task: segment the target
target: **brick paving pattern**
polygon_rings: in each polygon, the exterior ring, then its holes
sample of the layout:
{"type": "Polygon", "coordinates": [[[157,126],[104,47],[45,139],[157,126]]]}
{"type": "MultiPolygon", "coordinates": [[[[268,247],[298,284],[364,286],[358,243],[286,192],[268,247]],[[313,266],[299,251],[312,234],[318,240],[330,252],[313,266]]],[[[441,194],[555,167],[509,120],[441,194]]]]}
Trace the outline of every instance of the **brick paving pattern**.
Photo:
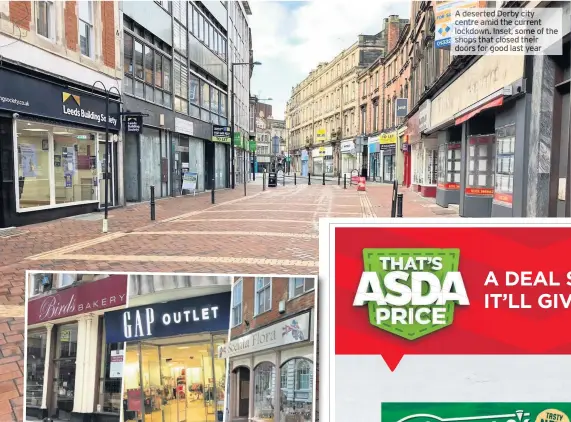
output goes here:
{"type": "MultiPolygon", "coordinates": [[[[357,193],[355,185],[345,189],[335,185],[289,185],[263,190],[261,185],[250,184],[246,198],[242,189],[216,191],[216,206],[210,203],[210,194],[164,199],[156,202],[156,222],[150,221],[149,204],[137,204],[110,211],[109,233],[101,234],[101,220],[93,219],[69,218],[21,228],[18,235],[0,240],[0,421],[22,420],[24,293],[25,270],[54,271],[149,272],[243,273],[252,274],[318,274],[318,220],[323,217],[390,217],[392,187],[388,185],[368,185],[366,193],[357,193]]],[[[443,210],[432,201],[408,191],[404,191],[404,217],[458,217],[455,209],[443,210]]]]}

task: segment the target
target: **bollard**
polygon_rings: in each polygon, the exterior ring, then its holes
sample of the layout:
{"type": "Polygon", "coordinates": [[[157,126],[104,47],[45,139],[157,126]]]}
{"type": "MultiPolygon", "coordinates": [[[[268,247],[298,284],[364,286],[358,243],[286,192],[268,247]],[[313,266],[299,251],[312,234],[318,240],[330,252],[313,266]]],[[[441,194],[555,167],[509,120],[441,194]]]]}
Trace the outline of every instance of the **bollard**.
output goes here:
{"type": "Polygon", "coordinates": [[[263,191],[267,190],[266,189],[266,174],[264,170],[263,175],[262,183],[263,185],[263,191]]]}
{"type": "Polygon", "coordinates": [[[285,171],[283,174],[283,185],[284,187],[286,183],[285,182],[285,171]]]}
{"type": "Polygon", "coordinates": [[[212,178],[212,182],[211,197],[211,203],[214,204],[215,204],[215,178],[212,178]]]}
{"type": "Polygon", "coordinates": [[[323,178],[322,185],[325,185],[325,171],[323,174],[323,178]]]}
{"type": "Polygon", "coordinates": [[[294,185],[296,185],[296,174],[294,171],[294,185]]]}
{"type": "Polygon", "coordinates": [[[311,173],[308,173],[308,185],[311,185],[311,173]]]}
{"type": "Polygon", "coordinates": [[[398,186],[398,182],[395,180],[393,183],[392,203],[391,210],[391,217],[394,218],[396,217],[397,200],[398,186]]]}
{"type": "Polygon", "coordinates": [[[347,179],[346,181],[347,176],[348,175],[344,174],[344,189],[347,189],[347,179]]]}
{"type": "Polygon", "coordinates": [[[154,186],[150,186],[150,213],[151,221],[154,221],[155,219],[155,188],[154,186]]]}
{"type": "Polygon", "coordinates": [[[338,186],[340,186],[341,179],[341,175],[339,172],[338,177],[338,186]]]}
{"type": "Polygon", "coordinates": [[[400,192],[397,196],[397,213],[396,217],[403,217],[403,194],[401,193],[400,192]]]}

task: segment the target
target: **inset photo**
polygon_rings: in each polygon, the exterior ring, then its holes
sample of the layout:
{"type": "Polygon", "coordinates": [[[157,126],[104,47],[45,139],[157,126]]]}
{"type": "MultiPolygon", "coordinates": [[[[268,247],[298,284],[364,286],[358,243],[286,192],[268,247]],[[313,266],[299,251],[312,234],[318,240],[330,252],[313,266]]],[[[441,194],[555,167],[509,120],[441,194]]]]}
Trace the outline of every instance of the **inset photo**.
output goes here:
{"type": "Polygon", "coordinates": [[[106,314],[123,309],[127,303],[128,275],[65,273],[27,273],[25,361],[26,374],[24,378],[25,404],[25,420],[42,420],[46,418],[65,421],[71,420],[118,421],[122,402],[123,342],[107,342],[104,321],[106,314]]]}
{"type": "Polygon", "coordinates": [[[221,356],[229,359],[229,375],[227,413],[226,422],[262,421],[267,422],[312,422],[315,406],[317,370],[316,361],[316,331],[317,277],[295,277],[273,276],[269,277],[243,277],[235,279],[232,289],[231,325],[229,342],[221,351],[221,356]]]}

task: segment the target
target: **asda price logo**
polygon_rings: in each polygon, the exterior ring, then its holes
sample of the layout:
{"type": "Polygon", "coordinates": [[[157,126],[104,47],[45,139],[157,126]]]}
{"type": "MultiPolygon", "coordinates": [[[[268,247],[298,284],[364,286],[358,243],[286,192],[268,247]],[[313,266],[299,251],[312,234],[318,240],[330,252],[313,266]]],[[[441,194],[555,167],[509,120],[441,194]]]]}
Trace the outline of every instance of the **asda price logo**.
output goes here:
{"type": "Polygon", "coordinates": [[[428,249],[363,249],[364,269],[354,300],[353,306],[368,306],[370,323],[383,330],[410,340],[414,340],[427,335],[452,324],[456,305],[469,305],[469,300],[459,268],[459,249],[428,249]]]}

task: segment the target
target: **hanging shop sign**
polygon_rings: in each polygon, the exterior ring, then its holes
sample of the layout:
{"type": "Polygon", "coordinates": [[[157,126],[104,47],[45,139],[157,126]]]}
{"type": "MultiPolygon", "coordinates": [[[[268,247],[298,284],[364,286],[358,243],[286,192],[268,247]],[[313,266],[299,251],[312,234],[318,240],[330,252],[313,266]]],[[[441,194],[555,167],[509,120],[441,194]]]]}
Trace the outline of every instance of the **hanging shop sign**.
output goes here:
{"type": "Polygon", "coordinates": [[[253,153],[257,152],[256,151],[256,140],[255,135],[250,135],[249,138],[249,151],[253,153]]]}
{"type": "Polygon", "coordinates": [[[229,126],[227,126],[213,125],[212,141],[215,142],[225,143],[229,144],[230,143],[231,135],[231,131],[229,126]]]}
{"type": "Polygon", "coordinates": [[[192,121],[190,121],[183,119],[177,117],[176,119],[175,117],[175,132],[182,134],[184,134],[190,136],[194,136],[194,126],[192,121]]]}
{"type": "Polygon", "coordinates": [[[236,132],[235,134],[234,132],[234,147],[242,149],[243,147],[242,140],[242,136],[240,132],[236,132]]]}
{"type": "Polygon", "coordinates": [[[311,315],[311,311],[304,313],[261,329],[231,341],[222,347],[220,354],[225,358],[229,358],[275,348],[301,342],[310,340],[310,329],[312,320],[311,315]]]}
{"type": "Polygon", "coordinates": [[[326,138],[326,129],[322,128],[321,129],[317,129],[316,136],[316,141],[317,143],[321,143],[325,142],[326,138]]]}
{"type": "Polygon", "coordinates": [[[408,112],[408,99],[406,98],[397,98],[396,101],[396,107],[395,111],[396,115],[396,118],[403,118],[407,116],[408,112]]]}
{"type": "Polygon", "coordinates": [[[193,334],[206,332],[225,331],[229,330],[230,312],[230,302],[231,292],[160,303],[152,304],[106,313],[105,318],[106,339],[108,343],[113,343],[129,341],[139,341],[147,339],[193,334]]]}
{"type": "Polygon", "coordinates": [[[28,301],[28,325],[50,321],[81,314],[125,305],[126,301],[127,285],[127,275],[114,275],[96,281],[84,283],[77,286],[63,289],[57,291],[53,294],[43,295],[37,298],[33,298],[28,301]]]}
{"type": "Polygon", "coordinates": [[[126,132],[128,133],[139,134],[142,132],[143,122],[143,117],[141,116],[131,116],[126,118],[126,132]]]}
{"type": "Polygon", "coordinates": [[[345,153],[354,154],[355,152],[355,145],[354,141],[350,140],[351,141],[345,141],[341,142],[340,147],[340,149],[341,153],[345,153]]]}
{"type": "Polygon", "coordinates": [[[108,116],[106,118],[106,99],[95,95],[73,89],[4,69],[0,69],[0,109],[25,114],[91,126],[104,129],[108,120],[110,130],[119,131],[121,122],[119,118],[120,106],[118,102],[110,100],[108,116]]]}
{"type": "Polygon", "coordinates": [[[523,77],[524,67],[524,55],[515,56],[485,55],[480,58],[432,101],[430,109],[430,128],[432,129],[454,120],[455,116],[464,114],[468,108],[486,98],[493,99],[494,95],[502,96],[504,87],[510,85],[523,77]]]}

